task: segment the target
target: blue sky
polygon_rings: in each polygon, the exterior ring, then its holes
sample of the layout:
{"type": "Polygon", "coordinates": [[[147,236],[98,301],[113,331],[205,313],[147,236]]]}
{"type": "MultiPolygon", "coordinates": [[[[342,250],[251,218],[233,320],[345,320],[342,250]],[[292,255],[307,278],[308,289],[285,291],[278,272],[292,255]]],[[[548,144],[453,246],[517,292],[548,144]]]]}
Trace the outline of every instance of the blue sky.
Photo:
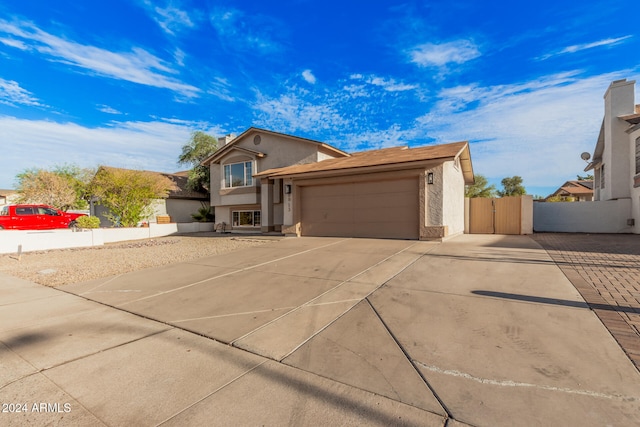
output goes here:
{"type": "Polygon", "coordinates": [[[171,172],[183,169],[175,163],[192,130],[201,130],[216,136],[239,134],[252,125],[325,142],[347,151],[470,140],[474,172],[487,176],[499,188],[503,177],[521,175],[530,194],[547,195],[585,168],[579,153],[593,150],[603,114],[603,95],[611,81],[622,78],[637,80],[640,74],[640,34],[627,2],[615,0],[593,1],[482,2],[474,1],[269,1],[112,0],[108,2],[31,0],[19,2],[0,0],[0,188],[12,188],[16,174],[27,168],[72,164],[87,167],[103,165],[171,172]]]}

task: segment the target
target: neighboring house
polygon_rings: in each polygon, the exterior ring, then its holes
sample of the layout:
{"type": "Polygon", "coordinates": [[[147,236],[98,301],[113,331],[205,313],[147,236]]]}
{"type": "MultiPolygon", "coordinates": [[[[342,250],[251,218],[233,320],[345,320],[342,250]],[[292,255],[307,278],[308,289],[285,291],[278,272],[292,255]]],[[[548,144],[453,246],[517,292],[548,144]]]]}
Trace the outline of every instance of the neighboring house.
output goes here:
{"type": "Polygon", "coordinates": [[[348,154],[326,144],[255,128],[251,128],[221,148],[203,163],[211,166],[212,188],[211,202],[215,209],[217,222],[225,221],[231,230],[281,231],[287,235],[302,236],[332,236],[419,239],[439,239],[464,232],[464,185],[473,183],[473,173],[468,143],[464,142],[415,148],[399,147],[348,154]]]}
{"type": "Polygon", "coordinates": [[[19,194],[14,190],[6,189],[0,189],[0,206],[8,205],[17,203],[18,197],[19,199],[19,194]]]}
{"type": "MultiPolygon", "coordinates": [[[[192,214],[196,213],[202,206],[207,206],[209,202],[209,196],[205,193],[190,191],[187,186],[189,171],[172,173],[152,172],[153,173],[167,177],[174,183],[174,189],[170,191],[167,199],[158,199],[153,205],[153,213],[147,218],[148,222],[156,222],[158,216],[169,216],[171,222],[180,223],[193,222],[192,214]]],[[[113,224],[103,216],[108,210],[95,201],[91,207],[91,215],[97,216],[101,221],[101,226],[112,226],[113,224]]]]}
{"type": "Polygon", "coordinates": [[[591,162],[584,171],[594,170],[594,201],[629,200],[628,224],[634,233],[640,233],[640,105],[635,105],[635,81],[628,81],[623,79],[612,82],[604,96],[605,110],[604,117],[591,162]]]}
{"type": "Polygon", "coordinates": [[[593,180],[574,180],[566,182],[552,194],[545,199],[546,202],[551,198],[559,198],[563,201],[593,201],[593,180]]]}

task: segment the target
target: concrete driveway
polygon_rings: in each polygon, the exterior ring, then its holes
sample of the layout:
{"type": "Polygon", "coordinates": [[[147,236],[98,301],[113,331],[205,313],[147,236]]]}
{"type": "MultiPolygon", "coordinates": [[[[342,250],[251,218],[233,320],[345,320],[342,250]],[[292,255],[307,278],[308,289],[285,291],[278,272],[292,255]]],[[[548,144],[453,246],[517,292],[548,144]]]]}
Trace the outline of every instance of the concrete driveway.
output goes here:
{"type": "Polygon", "coordinates": [[[385,240],[325,238],[288,239],[204,259],[63,287],[63,292],[0,275],[0,403],[26,403],[24,412],[0,412],[0,425],[44,424],[77,425],[442,425],[640,425],[640,374],[572,285],[539,245],[526,236],[464,235],[443,243],[385,240]],[[49,411],[34,411],[34,404],[50,404],[49,411]]]}

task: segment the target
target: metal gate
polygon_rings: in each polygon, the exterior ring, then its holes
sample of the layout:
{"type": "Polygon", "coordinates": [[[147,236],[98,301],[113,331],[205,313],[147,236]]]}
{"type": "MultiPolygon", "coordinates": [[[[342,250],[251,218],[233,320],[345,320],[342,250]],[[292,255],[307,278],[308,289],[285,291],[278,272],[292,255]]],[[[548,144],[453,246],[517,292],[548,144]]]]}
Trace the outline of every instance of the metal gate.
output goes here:
{"type": "Polygon", "coordinates": [[[473,198],[469,199],[469,234],[521,234],[522,214],[522,202],[521,197],[516,196],[491,199],[493,198],[473,198]]]}

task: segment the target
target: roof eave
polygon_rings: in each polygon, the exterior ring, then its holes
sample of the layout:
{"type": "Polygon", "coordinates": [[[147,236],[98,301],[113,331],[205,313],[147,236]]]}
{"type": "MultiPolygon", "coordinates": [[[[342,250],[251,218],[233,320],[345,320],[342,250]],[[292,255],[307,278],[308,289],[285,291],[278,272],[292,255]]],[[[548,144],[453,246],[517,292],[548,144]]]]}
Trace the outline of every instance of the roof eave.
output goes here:
{"type": "Polygon", "coordinates": [[[266,171],[253,175],[257,178],[282,179],[315,178],[356,175],[380,172],[387,172],[403,170],[422,169],[444,163],[446,161],[451,161],[455,157],[447,157],[438,159],[420,160],[409,162],[392,163],[379,165],[370,165],[350,167],[343,168],[289,173],[280,173],[276,170],[272,173],[266,171]]]}
{"type": "Polygon", "coordinates": [[[462,169],[465,185],[473,185],[475,182],[470,152],[469,144],[470,143],[466,142],[463,148],[459,152],[456,157],[460,158],[460,162],[462,169]]]}

